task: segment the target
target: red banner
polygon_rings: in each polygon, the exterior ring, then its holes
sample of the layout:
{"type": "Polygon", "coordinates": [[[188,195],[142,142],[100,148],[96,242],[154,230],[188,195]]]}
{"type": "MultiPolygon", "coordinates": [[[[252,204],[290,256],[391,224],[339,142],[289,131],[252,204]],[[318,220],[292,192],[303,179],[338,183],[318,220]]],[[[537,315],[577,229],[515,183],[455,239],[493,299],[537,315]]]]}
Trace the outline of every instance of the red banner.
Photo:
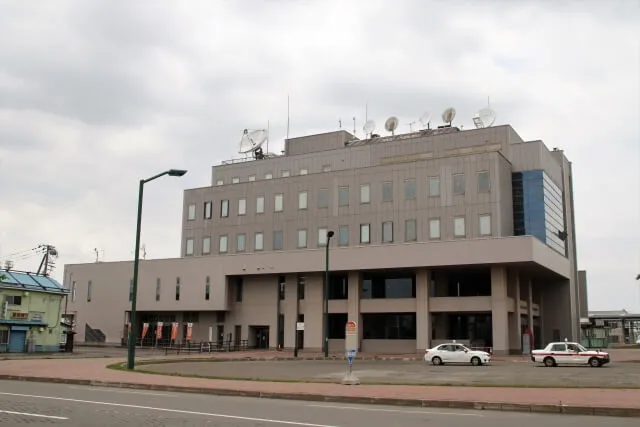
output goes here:
{"type": "Polygon", "coordinates": [[[178,338],[177,337],[179,323],[175,322],[173,324],[172,322],[171,335],[171,340],[174,341],[178,338]]]}
{"type": "Polygon", "coordinates": [[[157,322],[156,336],[156,340],[158,340],[162,339],[162,336],[163,322],[157,322]]]}
{"type": "Polygon", "coordinates": [[[143,323],[142,333],[141,338],[141,340],[145,340],[144,339],[148,331],[149,327],[149,323],[143,323]]]}
{"type": "Polygon", "coordinates": [[[192,335],[193,323],[187,323],[187,327],[186,338],[187,341],[191,341],[192,335]]]}

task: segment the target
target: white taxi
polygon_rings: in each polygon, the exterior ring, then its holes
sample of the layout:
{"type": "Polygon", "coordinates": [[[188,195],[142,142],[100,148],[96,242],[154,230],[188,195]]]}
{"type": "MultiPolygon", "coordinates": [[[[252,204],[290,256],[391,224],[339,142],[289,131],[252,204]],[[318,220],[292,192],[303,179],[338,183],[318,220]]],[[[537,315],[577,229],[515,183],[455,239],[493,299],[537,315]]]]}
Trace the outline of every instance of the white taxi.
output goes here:
{"type": "Polygon", "coordinates": [[[609,353],[598,350],[588,350],[579,343],[571,342],[550,342],[544,349],[538,350],[532,350],[531,359],[534,363],[541,363],[548,367],[552,367],[560,365],[588,365],[592,367],[601,367],[602,365],[610,363],[610,357],[609,353]]]}
{"type": "Polygon", "coordinates": [[[473,350],[459,343],[452,342],[439,345],[430,349],[425,349],[424,361],[430,362],[434,365],[441,365],[447,363],[455,363],[470,364],[476,366],[491,363],[491,356],[488,352],[473,350]]]}

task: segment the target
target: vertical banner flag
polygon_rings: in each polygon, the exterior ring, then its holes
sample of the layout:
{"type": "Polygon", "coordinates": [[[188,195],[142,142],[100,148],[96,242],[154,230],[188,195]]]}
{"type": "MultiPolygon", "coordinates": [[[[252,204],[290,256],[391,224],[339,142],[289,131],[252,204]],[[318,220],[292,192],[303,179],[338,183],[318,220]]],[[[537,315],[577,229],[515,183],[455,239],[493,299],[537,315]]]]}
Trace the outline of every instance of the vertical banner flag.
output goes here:
{"type": "Polygon", "coordinates": [[[193,323],[187,323],[187,327],[186,338],[187,341],[191,341],[192,333],[193,323]]]}
{"type": "Polygon", "coordinates": [[[177,322],[173,322],[172,324],[171,333],[171,340],[174,341],[177,339],[178,328],[179,324],[177,322]]]}
{"type": "Polygon", "coordinates": [[[149,323],[143,323],[143,326],[141,338],[143,341],[148,331],[149,327],[149,323]]]}
{"type": "Polygon", "coordinates": [[[162,336],[163,322],[157,322],[156,336],[156,340],[158,340],[162,339],[162,336]]]}

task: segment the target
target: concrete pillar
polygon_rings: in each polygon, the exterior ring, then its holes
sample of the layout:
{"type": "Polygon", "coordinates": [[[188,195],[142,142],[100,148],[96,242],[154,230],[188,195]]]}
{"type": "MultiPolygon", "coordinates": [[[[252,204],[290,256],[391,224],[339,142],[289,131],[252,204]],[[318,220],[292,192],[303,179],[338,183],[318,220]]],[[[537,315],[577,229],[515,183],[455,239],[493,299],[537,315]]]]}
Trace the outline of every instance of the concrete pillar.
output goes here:
{"type": "Polygon", "coordinates": [[[509,280],[509,287],[511,290],[510,294],[514,301],[514,311],[509,314],[509,333],[510,349],[512,352],[521,353],[522,348],[521,329],[520,292],[520,275],[518,269],[510,271],[509,280]]]}
{"type": "Polygon", "coordinates": [[[359,341],[359,348],[361,347],[362,339],[362,328],[360,310],[360,291],[361,287],[360,280],[360,271],[350,271],[348,274],[348,321],[355,321],[358,323],[359,341]]]}
{"type": "Polygon", "coordinates": [[[424,352],[425,348],[430,348],[431,328],[430,322],[429,301],[430,271],[424,268],[416,270],[416,330],[417,334],[416,338],[416,351],[419,353],[424,352]]]}
{"type": "MultiPolygon", "coordinates": [[[[528,311],[528,320],[529,328],[533,334],[534,329],[533,314],[533,286],[531,277],[527,277],[527,281],[528,293],[527,297],[528,311]]],[[[534,340],[537,342],[538,338],[534,336],[534,340]]]]}
{"type": "Polygon", "coordinates": [[[298,298],[297,279],[297,275],[285,275],[285,301],[280,301],[281,305],[281,311],[284,315],[284,348],[293,349],[295,344],[295,338],[298,309],[297,298],[298,298]]]}
{"type": "Polygon", "coordinates": [[[491,291],[492,321],[493,349],[494,354],[499,355],[503,355],[508,354],[509,350],[508,305],[508,296],[507,292],[508,286],[507,269],[503,266],[491,266],[491,291]]]}

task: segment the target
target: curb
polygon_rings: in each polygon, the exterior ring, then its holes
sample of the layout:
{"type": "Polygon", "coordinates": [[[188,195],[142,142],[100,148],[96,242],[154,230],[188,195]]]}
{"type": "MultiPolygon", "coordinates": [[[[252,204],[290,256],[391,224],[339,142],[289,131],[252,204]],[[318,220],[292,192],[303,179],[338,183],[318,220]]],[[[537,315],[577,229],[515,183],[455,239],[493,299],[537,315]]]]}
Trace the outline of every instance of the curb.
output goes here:
{"type": "Polygon", "coordinates": [[[600,407],[577,405],[529,404],[477,401],[435,400],[368,397],[336,396],[318,394],[251,391],[247,391],[218,388],[220,389],[197,387],[158,385],[78,379],[73,379],[23,376],[0,374],[0,379],[5,380],[37,382],[131,389],[229,396],[304,401],[327,402],[335,402],[351,404],[367,404],[412,407],[458,409],[471,410],[486,410],[515,412],[548,413],[576,415],[586,415],[616,417],[640,417],[640,407],[600,407]]]}

